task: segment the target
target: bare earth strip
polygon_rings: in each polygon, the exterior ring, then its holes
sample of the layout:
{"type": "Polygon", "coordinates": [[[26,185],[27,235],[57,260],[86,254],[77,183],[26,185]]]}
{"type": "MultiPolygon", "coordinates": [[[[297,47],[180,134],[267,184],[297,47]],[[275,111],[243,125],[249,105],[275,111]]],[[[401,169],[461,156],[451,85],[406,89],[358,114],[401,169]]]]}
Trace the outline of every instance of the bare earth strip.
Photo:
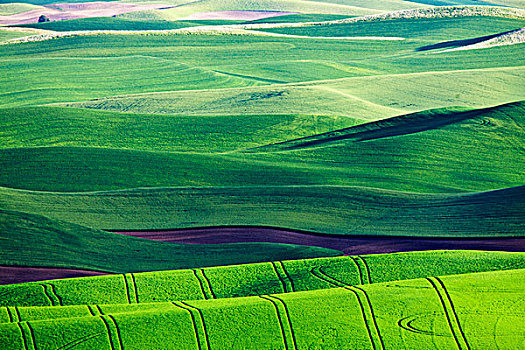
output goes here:
{"type": "Polygon", "coordinates": [[[103,272],[73,269],[57,268],[29,267],[0,266],[0,285],[7,284],[30,282],[47,280],[79,277],[96,276],[108,274],[103,272]]]}
{"type": "Polygon", "coordinates": [[[41,15],[46,15],[52,21],[66,20],[93,17],[109,17],[130,12],[149,10],[169,7],[169,5],[161,4],[148,4],[144,5],[115,2],[89,2],[87,3],[72,3],[49,5],[45,6],[45,9],[38,9],[12,15],[4,16],[0,16],[0,25],[16,25],[21,24],[36,23],[41,15]]]}
{"type": "Polygon", "coordinates": [[[469,239],[461,238],[423,238],[372,236],[347,236],[320,234],[307,232],[266,227],[211,227],[204,228],[158,231],[137,231],[115,232],[122,234],[148,239],[166,242],[194,244],[214,244],[252,242],[263,242],[315,246],[339,250],[348,255],[372,254],[417,251],[434,250],[445,250],[452,249],[521,252],[525,252],[525,238],[473,238],[469,239]]]}

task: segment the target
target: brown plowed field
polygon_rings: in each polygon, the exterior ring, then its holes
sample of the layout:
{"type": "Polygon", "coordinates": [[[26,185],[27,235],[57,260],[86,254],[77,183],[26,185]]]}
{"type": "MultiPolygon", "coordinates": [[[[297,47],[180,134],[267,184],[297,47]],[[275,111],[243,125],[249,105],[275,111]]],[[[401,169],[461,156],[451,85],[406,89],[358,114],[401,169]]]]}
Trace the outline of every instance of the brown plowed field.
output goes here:
{"type": "Polygon", "coordinates": [[[116,15],[132,12],[157,9],[169,7],[169,5],[155,4],[132,4],[113,2],[88,2],[86,3],[70,3],[47,5],[40,9],[31,10],[26,12],[5,16],[0,16],[0,25],[16,25],[21,24],[36,23],[41,15],[46,15],[52,21],[68,20],[73,19],[93,17],[110,17],[116,15]]]}
{"type": "Polygon", "coordinates": [[[107,274],[107,273],[85,270],[54,268],[19,267],[7,266],[0,266],[0,285],[18,283],[57,279],[79,277],[94,276],[107,274]]]}
{"type": "Polygon", "coordinates": [[[327,235],[265,227],[212,227],[180,230],[117,232],[123,234],[143,238],[167,242],[197,244],[213,244],[251,242],[262,242],[281,243],[316,246],[340,250],[349,255],[356,254],[367,254],[433,250],[453,250],[451,249],[525,252],[525,238],[420,238],[377,236],[347,236],[327,235]]]}

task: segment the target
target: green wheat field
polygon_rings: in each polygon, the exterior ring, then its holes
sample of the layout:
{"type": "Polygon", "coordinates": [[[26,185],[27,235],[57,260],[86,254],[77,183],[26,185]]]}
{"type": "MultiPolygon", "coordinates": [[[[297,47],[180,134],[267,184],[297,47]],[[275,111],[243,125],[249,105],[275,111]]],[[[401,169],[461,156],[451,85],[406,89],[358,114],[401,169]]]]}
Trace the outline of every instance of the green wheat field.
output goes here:
{"type": "Polygon", "coordinates": [[[0,350],[140,350],[187,349],[203,350],[402,349],[518,350],[525,348],[525,2],[521,0],[134,0],[106,1],[0,0],[0,350]]]}

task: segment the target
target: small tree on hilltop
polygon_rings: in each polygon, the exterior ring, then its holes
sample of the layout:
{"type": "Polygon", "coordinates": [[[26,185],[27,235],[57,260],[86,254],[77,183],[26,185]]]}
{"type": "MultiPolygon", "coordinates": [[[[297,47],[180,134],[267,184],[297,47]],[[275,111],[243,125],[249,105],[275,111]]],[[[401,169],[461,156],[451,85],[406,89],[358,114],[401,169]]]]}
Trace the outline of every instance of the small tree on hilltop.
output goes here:
{"type": "Polygon", "coordinates": [[[44,22],[48,22],[51,20],[45,15],[41,15],[38,20],[38,23],[44,22]]]}

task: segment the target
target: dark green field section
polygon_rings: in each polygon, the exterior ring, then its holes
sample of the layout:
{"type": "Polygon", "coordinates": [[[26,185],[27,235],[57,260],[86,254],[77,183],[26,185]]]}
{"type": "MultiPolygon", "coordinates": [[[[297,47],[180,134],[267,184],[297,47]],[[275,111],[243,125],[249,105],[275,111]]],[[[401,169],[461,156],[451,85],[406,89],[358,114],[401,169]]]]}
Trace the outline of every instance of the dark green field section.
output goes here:
{"type": "MultiPolygon", "coordinates": [[[[133,304],[190,300],[232,298],[278,293],[288,293],[321,289],[333,288],[335,279],[340,285],[360,285],[435,276],[518,269],[525,268],[525,253],[490,252],[474,251],[429,251],[402,253],[276,261],[251,264],[211,267],[188,270],[160,271],[67,279],[0,286],[1,306],[57,306],[95,304],[133,304]],[[326,279],[326,274],[332,277],[326,279]]],[[[6,316],[0,313],[1,318],[6,316]]]]}
{"type": "Polygon", "coordinates": [[[93,229],[36,215],[0,210],[0,230],[2,234],[0,260],[1,265],[15,266],[73,268],[110,272],[131,272],[161,270],[269,261],[278,258],[306,258],[341,255],[339,251],[329,249],[305,246],[265,243],[247,243],[212,245],[194,245],[167,243],[136,238],[93,229]]]}
{"type": "Polygon", "coordinates": [[[283,34],[298,35],[317,37],[340,37],[363,36],[393,36],[416,40],[427,41],[431,41],[435,40],[442,41],[448,40],[461,34],[466,39],[508,31],[523,27],[525,24],[525,20],[521,19],[510,19],[486,16],[486,17],[442,18],[430,18],[400,19],[380,21],[332,24],[298,27],[260,29],[263,31],[283,34]]]}
{"type": "MultiPolygon", "coordinates": [[[[133,147],[133,137],[128,141],[121,141],[126,138],[107,128],[108,138],[103,141],[104,135],[88,137],[87,141],[80,141],[82,134],[67,140],[68,129],[87,123],[107,125],[114,116],[109,114],[105,122],[84,120],[77,123],[74,118],[56,128],[39,132],[43,139],[56,139],[60,143],[79,145],[87,143],[92,147],[66,146],[9,148],[0,150],[0,167],[6,170],[0,174],[0,186],[29,190],[69,192],[111,190],[140,187],[215,186],[277,186],[315,185],[361,186],[413,192],[446,192],[485,191],[523,185],[524,151],[524,103],[518,102],[491,108],[467,111],[463,109],[446,109],[427,111],[335,131],[246,152],[220,153],[156,152],[139,150],[93,147],[103,145],[133,147]]],[[[211,123],[205,118],[168,146],[151,146],[158,140],[169,143],[169,135],[149,133],[136,148],[187,148],[203,149],[203,142],[198,139],[181,145],[193,135],[193,129],[203,134],[211,129],[211,123]]],[[[4,123],[11,126],[5,137],[6,143],[34,145],[43,144],[39,140],[27,140],[30,134],[20,135],[26,122],[16,125],[6,115],[4,123]]],[[[211,151],[229,139],[240,147],[238,136],[208,137],[211,151]]],[[[120,119],[138,137],[142,126],[129,123],[139,117],[122,115],[120,119]]],[[[277,137],[286,137],[286,123],[277,127],[277,137]]],[[[156,117],[158,128],[169,118],[156,117]]],[[[259,119],[253,118],[245,130],[250,129],[259,119]]],[[[263,130],[258,142],[267,138],[263,130]]],[[[171,125],[183,125],[184,120],[171,125]]],[[[333,127],[328,120],[325,127],[333,127]]],[[[51,126],[60,123],[48,121],[51,126]]]]}
{"type": "Polygon", "coordinates": [[[525,277],[524,270],[497,271],[398,281],[367,285],[353,286],[339,280],[328,271],[318,270],[319,276],[334,288],[302,292],[209,300],[173,301],[169,303],[89,305],[66,307],[11,307],[1,309],[4,323],[0,324],[1,341],[4,349],[23,349],[25,345],[40,348],[67,348],[73,346],[84,349],[94,348],[101,349],[211,349],[215,348],[244,349],[299,349],[317,347],[334,348],[384,349],[399,348],[438,349],[453,348],[474,349],[498,346],[509,348],[524,341],[522,327],[525,277]],[[481,326],[487,331],[478,332],[481,326]],[[495,304],[498,316],[494,315],[495,304]]]}
{"type": "MultiPolygon", "coordinates": [[[[330,186],[281,187],[264,186],[260,187],[189,188],[146,189],[72,194],[21,191],[4,188],[0,190],[0,205],[5,209],[43,215],[53,219],[46,223],[46,227],[53,226],[54,219],[98,229],[117,230],[147,230],[218,226],[272,226],[321,233],[345,235],[399,235],[419,237],[517,237],[522,235],[524,230],[525,186],[494,191],[447,195],[398,192],[367,188],[330,186]]],[[[15,242],[21,239],[25,242],[30,242],[30,238],[20,235],[18,226],[23,215],[18,213],[15,219],[7,221],[15,242]]],[[[40,237],[40,227],[36,224],[32,226],[32,233],[40,237]]]]}
{"type": "MultiPolygon", "coordinates": [[[[480,121],[481,124],[491,125],[497,128],[498,124],[492,124],[492,120],[497,119],[513,124],[514,121],[520,129],[522,124],[519,120],[525,111],[525,103],[520,102],[488,108],[475,109],[461,108],[447,108],[425,111],[391,118],[322,134],[267,146],[253,150],[267,152],[309,148],[313,146],[325,146],[344,140],[349,140],[356,142],[372,141],[384,138],[409,135],[446,127],[457,123],[461,124],[470,120],[480,121]],[[517,116],[518,121],[513,118],[517,116]]],[[[513,141],[517,141],[519,137],[515,137],[513,141]]]]}
{"type": "Polygon", "coordinates": [[[313,22],[334,21],[332,20],[345,19],[353,16],[343,15],[319,14],[311,13],[313,14],[295,14],[279,16],[267,18],[246,22],[244,23],[292,23],[313,22]]]}
{"type": "Polygon", "coordinates": [[[199,116],[144,114],[119,113],[86,109],[55,107],[24,107],[20,108],[0,109],[0,127],[4,130],[0,136],[0,148],[10,148],[64,146],[110,148],[156,151],[182,151],[208,153],[214,153],[240,150],[304,136],[308,136],[352,126],[363,122],[346,117],[309,115],[245,115],[199,116]]]}

